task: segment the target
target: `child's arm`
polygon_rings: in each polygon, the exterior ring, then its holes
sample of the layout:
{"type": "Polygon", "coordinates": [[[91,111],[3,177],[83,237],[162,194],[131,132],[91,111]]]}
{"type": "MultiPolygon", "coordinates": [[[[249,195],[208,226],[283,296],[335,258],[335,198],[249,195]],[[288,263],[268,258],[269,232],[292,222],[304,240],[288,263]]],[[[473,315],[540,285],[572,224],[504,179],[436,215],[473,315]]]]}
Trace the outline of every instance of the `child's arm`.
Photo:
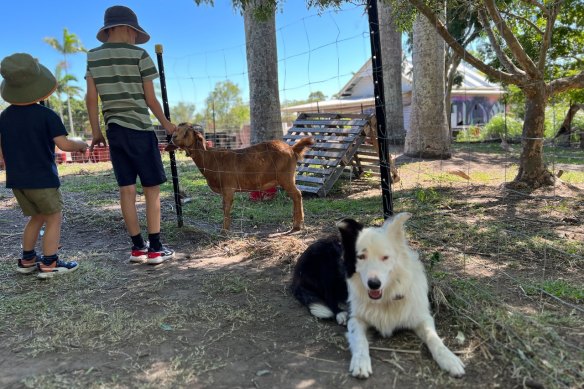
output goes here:
{"type": "Polygon", "coordinates": [[[68,139],[66,135],[62,135],[54,138],[55,143],[60,150],[70,152],[78,151],[83,152],[88,148],[88,145],[84,142],[80,140],[72,140],[68,139]]]}
{"type": "Polygon", "coordinates": [[[166,130],[168,134],[172,134],[175,130],[176,126],[169,121],[164,114],[163,110],[155,94],[154,88],[152,80],[143,80],[143,87],[145,96],[145,100],[148,106],[152,112],[166,130]]]}
{"type": "Polygon", "coordinates": [[[88,115],[93,137],[90,148],[92,152],[95,145],[101,145],[106,146],[107,144],[105,139],[101,131],[99,124],[98,94],[96,86],[94,81],[92,77],[86,75],[87,89],[86,99],[86,104],[88,115]]]}

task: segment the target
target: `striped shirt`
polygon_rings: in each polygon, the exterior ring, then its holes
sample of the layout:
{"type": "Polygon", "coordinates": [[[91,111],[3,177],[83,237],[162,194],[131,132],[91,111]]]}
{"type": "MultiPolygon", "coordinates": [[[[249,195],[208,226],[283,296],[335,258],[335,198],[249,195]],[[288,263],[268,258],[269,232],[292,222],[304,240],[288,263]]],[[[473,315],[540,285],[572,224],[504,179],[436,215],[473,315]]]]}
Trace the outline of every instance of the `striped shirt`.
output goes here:
{"type": "Polygon", "coordinates": [[[154,130],[145,98],[143,86],[143,80],[152,80],[158,78],[158,72],[151,58],[144,49],[130,44],[122,43],[106,43],[89,51],[87,57],[87,75],[93,78],[102,104],[102,110],[106,125],[110,123],[116,123],[124,127],[137,130],[154,130]]]}

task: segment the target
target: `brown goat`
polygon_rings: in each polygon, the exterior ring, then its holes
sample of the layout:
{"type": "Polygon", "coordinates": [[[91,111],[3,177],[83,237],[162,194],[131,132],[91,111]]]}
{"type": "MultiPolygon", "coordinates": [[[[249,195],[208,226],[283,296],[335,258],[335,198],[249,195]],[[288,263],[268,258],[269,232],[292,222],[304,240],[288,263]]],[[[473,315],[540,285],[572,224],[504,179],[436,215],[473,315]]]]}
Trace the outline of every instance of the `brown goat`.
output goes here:
{"type": "Polygon", "coordinates": [[[235,192],[265,190],[278,185],[282,187],[293,200],[293,224],[292,231],[298,231],[303,227],[304,217],[301,193],[296,186],[295,182],[297,161],[302,158],[306,148],[314,144],[314,140],[310,137],[304,137],[291,147],[281,140],[275,140],[264,142],[242,149],[223,149],[207,148],[203,134],[188,123],[181,123],[177,127],[166,150],[170,151],[178,148],[186,151],[187,155],[191,157],[213,191],[222,195],[224,216],[223,223],[223,230],[229,230],[231,222],[231,210],[235,192]]]}

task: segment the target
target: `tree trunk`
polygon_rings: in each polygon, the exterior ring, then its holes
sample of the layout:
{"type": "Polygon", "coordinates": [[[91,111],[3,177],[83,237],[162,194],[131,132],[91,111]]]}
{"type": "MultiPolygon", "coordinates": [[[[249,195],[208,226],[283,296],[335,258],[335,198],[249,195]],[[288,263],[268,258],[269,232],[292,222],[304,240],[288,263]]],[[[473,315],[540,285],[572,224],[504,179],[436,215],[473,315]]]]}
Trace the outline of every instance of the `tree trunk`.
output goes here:
{"type": "Polygon", "coordinates": [[[56,97],[58,97],[58,110],[61,121],[64,123],[63,105],[62,101],[61,100],[60,95],[56,97]]]}
{"type": "Polygon", "coordinates": [[[451,140],[446,118],[445,103],[445,76],[444,72],[445,62],[445,43],[425,17],[419,14],[414,23],[413,56],[412,54],[413,69],[412,106],[410,126],[405,139],[405,154],[413,157],[446,159],[451,157],[451,140]]]}
{"type": "Polygon", "coordinates": [[[524,89],[523,88],[526,98],[526,106],[525,119],[522,132],[523,142],[523,148],[520,158],[519,171],[514,181],[509,184],[509,187],[520,189],[528,188],[535,189],[542,186],[553,185],[555,181],[554,177],[547,169],[544,163],[543,156],[543,142],[545,126],[545,114],[546,100],[545,83],[541,80],[539,83],[524,89]]]}
{"type": "Polygon", "coordinates": [[[446,66],[445,73],[446,77],[445,102],[445,110],[447,117],[447,123],[450,132],[452,126],[451,119],[451,103],[452,89],[454,85],[454,81],[457,73],[457,69],[462,59],[458,54],[453,52],[451,57],[449,61],[447,61],[446,66]]]}
{"type": "Polygon", "coordinates": [[[383,60],[383,74],[386,120],[386,128],[389,144],[403,144],[406,135],[404,127],[402,90],[402,43],[401,34],[397,29],[394,22],[391,5],[379,0],[377,0],[380,24],[381,53],[383,60]]]}
{"type": "Polygon", "coordinates": [[[264,141],[275,139],[282,139],[283,135],[278,84],[278,64],[275,22],[275,11],[264,20],[260,20],[254,15],[254,11],[263,3],[270,0],[257,0],[248,2],[243,11],[246,42],[246,52],[248,69],[250,101],[251,143],[255,144],[264,141]]]}

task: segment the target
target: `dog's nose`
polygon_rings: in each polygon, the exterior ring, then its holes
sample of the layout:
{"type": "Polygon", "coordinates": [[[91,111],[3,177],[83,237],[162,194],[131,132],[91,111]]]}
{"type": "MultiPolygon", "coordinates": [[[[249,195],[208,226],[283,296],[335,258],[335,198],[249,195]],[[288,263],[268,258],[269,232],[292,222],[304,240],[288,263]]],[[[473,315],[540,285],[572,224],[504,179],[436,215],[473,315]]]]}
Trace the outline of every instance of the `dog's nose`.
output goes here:
{"type": "Polygon", "coordinates": [[[380,288],[381,287],[381,283],[379,279],[375,278],[373,278],[368,280],[367,284],[370,290],[376,290],[380,288]]]}

